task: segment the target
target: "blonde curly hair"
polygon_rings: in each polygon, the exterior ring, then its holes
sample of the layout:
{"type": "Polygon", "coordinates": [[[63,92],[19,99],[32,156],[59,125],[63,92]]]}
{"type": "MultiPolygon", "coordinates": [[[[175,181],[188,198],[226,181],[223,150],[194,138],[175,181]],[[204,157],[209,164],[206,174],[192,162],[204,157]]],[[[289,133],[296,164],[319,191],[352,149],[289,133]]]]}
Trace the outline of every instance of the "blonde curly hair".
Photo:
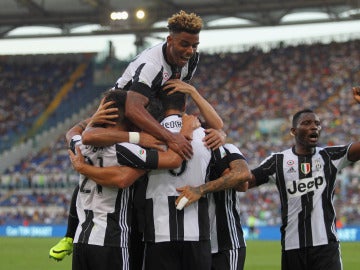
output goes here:
{"type": "Polygon", "coordinates": [[[185,11],[181,10],[181,11],[171,16],[168,20],[168,28],[171,34],[172,33],[176,33],[185,32],[193,34],[198,34],[202,28],[203,24],[201,17],[200,17],[194,13],[186,13],[185,11]]]}

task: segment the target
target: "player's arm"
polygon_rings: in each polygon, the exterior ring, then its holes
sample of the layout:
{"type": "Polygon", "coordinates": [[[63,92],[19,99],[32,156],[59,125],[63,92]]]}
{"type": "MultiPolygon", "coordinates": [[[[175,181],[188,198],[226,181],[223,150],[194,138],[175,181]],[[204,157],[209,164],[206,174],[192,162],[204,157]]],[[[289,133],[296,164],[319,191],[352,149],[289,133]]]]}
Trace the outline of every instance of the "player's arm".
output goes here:
{"type": "Polygon", "coordinates": [[[146,173],[146,170],[138,169],[125,166],[96,167],[85,162],[84,156],[81,153],[79,146],[76,146],[76,155],[70,149],[68,151],[71,162],[75,170],[89,178],[93,180],[98,184],[105,186],[117,187],[122,189],[128,187],[134,183],[139,177],[146,173]]]}
{"type": "Polygon", "coordinates": [[[186,197],[189,200],[185,206],[187,206],[194,202],[198,200],[203,196],[209,193],[215,192],[237,187],[240,184],[248,181],[251,177],[251,173],[247,163],[244,159],[237,159],[230,162],[229,169],[224,171],[221,177],[214,180],[208,182],[197,187],[185,186],[186,187],[177,188],[177,191],[181,193],[175,202],[176,204],[180,201],[182,197],[186,197]]]}
{"type": "Polygon", "coordinates": [[[205,130],[206,135],[203,139],[203,140],[208,148],[214,150],[218,149],[219,147],[225,144],[226,140],[226,134],[222,130],[218,130],[210,128],[205,130]]]}
{"type": "Polygon", "coordinates": [[[76,146],[76,155],[70,149],[68,151],[71,162],[75,170],[93,180],[97,183],[104,186],[112,186],[120,188],[125,188],[131,185],[141,176],[146,173],[148,169],[174,169],[179,167],[183,161],[179,155],[170,149],[166,152],[162,152],[154,150],[149,150],[141,149],[145,151],[156,151],[158,155],[151,155],[157,158],[156,162],[144,162],[141,167],[137,168],[126,166],[119,166],[97,167],[86,163],[84,158],[80,150],[79,146],[76,146]]]}
{"type": "Polygon", "coordinates": [[[256,187],[257,187],[256,179],[254,174],[252,172],[251,177],[251,178],[248,182],[248,188],[250,189],[256,187]]]}
{"type": "MultiPolygon", "coordinates": [[[[156,162],[144,162],[144,164],[141,168],[137,168],[122,166],[96,167],[86,163],[84,158],[81,153],[81,152],[78,146],[76,155],[71,151],[69,149],[69,156],[75,170],[84,175],[90,178],[101,185],[108,186],[115,186],[121,188],[129,187],[132,184],[149,169],[174,169],[179,167],[183,160],[179,155],[170,149],[165,152],[157,151],[157,155],[152,155],[157,158],[156,162]],[[153,167],[147,164],[152,164],[153,167]]],[[[195,128],[199,127],[200,123],[196,117],[187,115],[183,115],[183,124],[180,132],[185,136],[189,137],[195,128]]],[[[129,160],[125,156],[124,161],[129,160]]],[[[145,149],[140,149],[143,151],[148,151],[145,149]]],[[[147,150],[151,152],[156,150],[147,150]]],[[[124,156],[125,151],[121,156],[124,156]]]]}
{"type": "MultiPolygon", "coordinates": [[[[274,154],[272,154],[272,155],[268,157],[257,167],[251,170],[251,176],[249,180],[248,181],[248,189],[254,188],[261,185],[269,182],[270,181],[276,181],[276,164],[275,160],[276,158],[274,154]]],[[[236,190],[242,192],[240,191],[244,191],[243,187],[239,186],[236,190]]]]}
{"type": "Polygon", "coordinates": [[[100,104],[97,110],[89,120],[86,128],[82,134],[82,140],[83,144],[97,146],[109,146],[119,142],[129,142],[138,144],[144,147],[154,148],[162,151],[161,145],[164,143],[149,134],[143,132],[140,133],[136,132],[130,132],[113,130],[101,127],[98,127],[104,124],[109,125],[115,125],[116,123],[112,121],[114,118],[118,117],[118,108],[108,108],[115,102],[111,101],[104,103],[104,98],[100,104]]]}
{"type": "Polygon", "coordinates": [[[172,133],[159,124],[149,113],[145,108],[149,104],[149,99],[145,96],[132,90],[128,91],[125,108],[125,114],[128,119],[135,124],[140,128],[151,134],[160,140],[165,141],[168,146],[184,158],[189,158],[193,155],[192,148],[190,143],[185,137],[178,133],[172,133]]]}
{"type": "Polygon", "coordinates": [[[117,130],[98,127],[87,127],[82,135],[82,140],[83,144],[87,145],[100,146],[109,146],[115,144],[115,143],[126,142],[134,143],[148,148],[153,148],[161,151],[163,150],[162,146],[164,143],[149,134],[142,132],[135,132],[119,131],[117,130]]]}
{"type": "Polygon", "coordinates": [[[88,119],[81,121],[68,130],[65,136],[66,137],[67,145],[70,145],[71,140],[75,135],[79,135],[81,136],[87,125],[90,120],[91,119],[88,119]]]}
{"type": "Polygon", "coordinates": [[[206,123],[209,128],[217,129],[219,130],[223,128],[223,122],[221,118],[215,110],[207,100],[200,95],[196,88],[189,84],[185,82],[178,79],[172,79],[167,81],[164,87],[164,91],[170,89],[169,94],[176,92],[181,92],[190,95],[192,99],[195,103],[199,110],[201,115],[204,117],[206,123]]]}
{"type": "Polygon", "coordinates": [[[206,124],[209,128],[205,130],[206,134],[205,138],[203,140],[207,147],[214,150],[225,144],[226,134],[221,130],[223,127],[223,122],[222,120],[210,103],[207,102],[193,86],[185,82],[178,79],[167,80],[163,90],[169,90],[170,88],[169,94],[176,92],[181,92],[190,95],[199,109],[201,115],[204,117],[206,124]]]}

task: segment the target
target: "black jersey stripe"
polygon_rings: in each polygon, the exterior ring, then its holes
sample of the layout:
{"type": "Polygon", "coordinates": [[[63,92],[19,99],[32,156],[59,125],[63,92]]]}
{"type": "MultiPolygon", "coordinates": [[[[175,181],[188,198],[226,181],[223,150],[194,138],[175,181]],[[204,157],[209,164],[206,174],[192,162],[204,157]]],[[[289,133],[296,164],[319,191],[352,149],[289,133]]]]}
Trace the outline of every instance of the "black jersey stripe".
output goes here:
{"type": "Polygon", "coordinates": [[[184,209],[180,211],[178,210],[174,207],[177,196],[168,196],[168,203],[169,219],[170,239],[172,241],[183,241],[184,239],[184,209]]]}
{"type": "Polygon", "coordinates": [[[146,226],[144,228],[144,240],[148,242],[155,242],[155,233],[154,214],[153,216],[154,210],[153,200],[151,197],[150,199],[146,199],[145,204],[145,222],[146,226]]]}
{"type": "Polygon", "coordinates": [[[198,202],[198,213],[199,233],[199,240],[209,240],[210,232],[210,224],[208,210],[208,202],[207,198],[202,197],[198,202]]]}
{"type": "Polygon", "coordinates": [[[94,225],[93,218],[94,218],[94,214],[92,210],[89,210],[85,209],[84,211],[86,219],[85,220],[81,225],[82,230],[81,231],[79,238],[79,243],[84,243],[84,244],[88,243],[91,232],[94,225]]]}

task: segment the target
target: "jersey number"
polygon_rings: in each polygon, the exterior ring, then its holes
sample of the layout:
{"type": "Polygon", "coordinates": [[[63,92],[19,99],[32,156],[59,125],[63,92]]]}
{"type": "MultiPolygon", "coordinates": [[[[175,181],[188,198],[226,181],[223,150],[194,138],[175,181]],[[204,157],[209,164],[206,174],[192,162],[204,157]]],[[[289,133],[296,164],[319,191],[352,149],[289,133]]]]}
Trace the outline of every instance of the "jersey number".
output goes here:
{"type": "MultiPolygon", "coordinates": [[[[85,193],[90,193],[91,191],[90,189],[86,189],[85,187],[87,182],[89,179],[88,177],[85,177],[80,186],[80,192],[85,193]]],[[[90,157],[84,156],[84,158],[86,162],[87,163],[93,166],[94,166],[94,162],[89,158],[90,157]]],[[[99,167],[103,167],[103,159],[102,157],[98,157],[97,159],[98,161],[99,167]]],[[[98,184],[97,183],[97,188],[98,194],[102,193],[102,186],[98,184]]]]}
{"type": "Polygon", "coordinates": [[[180,167],[179,171],[175,171],[175,169],[173,169],[169,170],[170,174],[174,176],[179,176],[183,174],[186,169],[187,165],[187,161],[185,159],[182,163],[181,167],[180,167]]]}

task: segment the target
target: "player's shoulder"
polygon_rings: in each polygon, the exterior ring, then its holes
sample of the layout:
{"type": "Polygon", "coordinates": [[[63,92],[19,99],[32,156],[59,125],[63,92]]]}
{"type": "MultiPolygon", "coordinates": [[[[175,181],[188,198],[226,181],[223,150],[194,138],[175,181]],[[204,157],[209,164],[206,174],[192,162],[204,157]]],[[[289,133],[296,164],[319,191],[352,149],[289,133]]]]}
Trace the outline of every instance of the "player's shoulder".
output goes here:
{"type": "Polygon", "coordinates": [[[230,152],[231,153],[235,153],[242,154],[239,148],[235,145],[230,143],[226,143],[225,145],[224,143],[224,148],[230,152]]]}
{"type": "Polygon", "coordinates": [[[134,63],[144,63],[153,65],[162,64],[165,60],[162,49],[164,43],[159,43],[161,44],[158,44],[146,49],[136,56],[133,62],[134,63]]]}

